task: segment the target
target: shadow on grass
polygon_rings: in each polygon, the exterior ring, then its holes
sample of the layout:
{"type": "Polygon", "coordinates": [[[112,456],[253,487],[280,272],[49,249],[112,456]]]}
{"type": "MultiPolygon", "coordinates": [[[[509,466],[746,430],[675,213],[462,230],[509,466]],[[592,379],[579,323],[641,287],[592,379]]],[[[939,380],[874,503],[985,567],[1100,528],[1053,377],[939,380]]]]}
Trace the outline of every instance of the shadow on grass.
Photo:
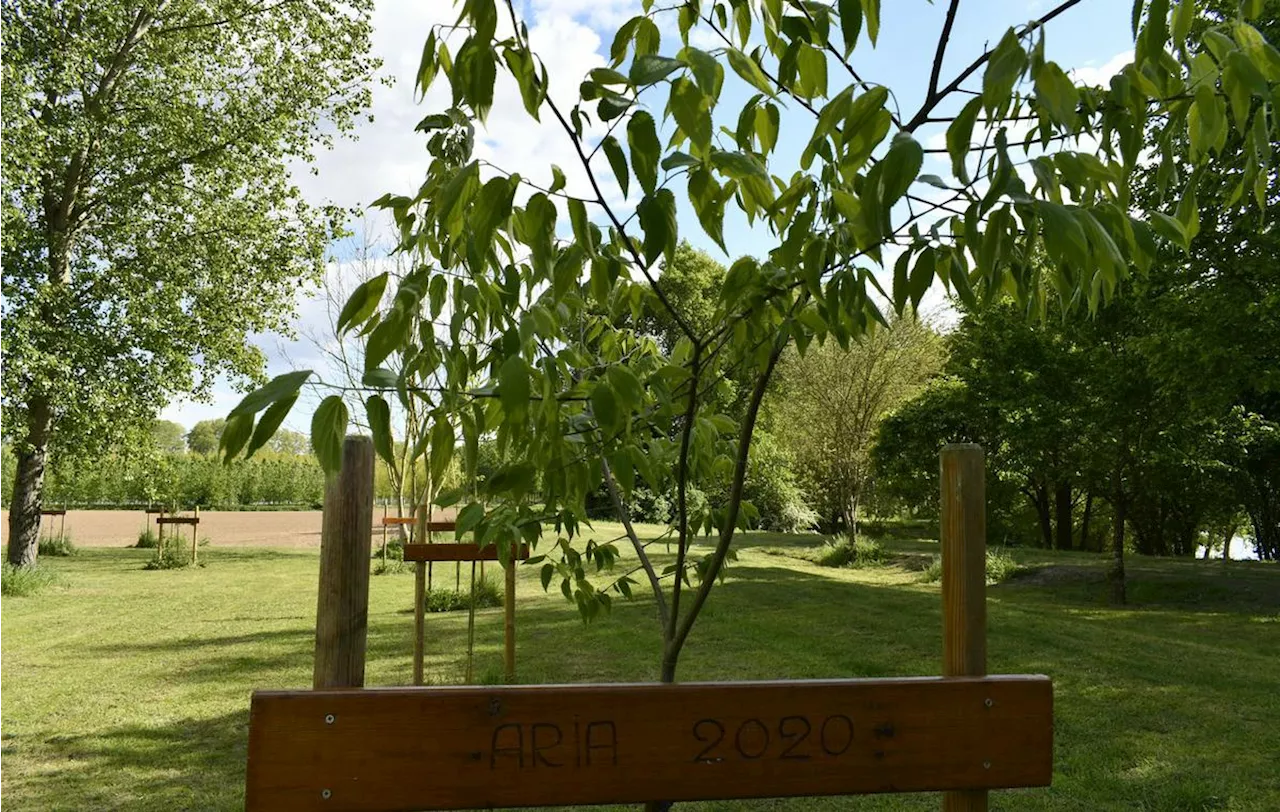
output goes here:
{"type": "Polygon", "coordinates": [[[243,808],[244,773],[247,754],[248,702],[243,711],[210,718],[189,718],[156,726],[130,725],[81,734],[60,735],[42,739],[32,736],[5,736],[4,755],[22,753],[24,763],[41,765],[16,776],[6,770],[6,793],[17,799],[40,799],[38,806],[26,807],[49,809],[123,809],[127,808],[225,810],[243,808]]]}

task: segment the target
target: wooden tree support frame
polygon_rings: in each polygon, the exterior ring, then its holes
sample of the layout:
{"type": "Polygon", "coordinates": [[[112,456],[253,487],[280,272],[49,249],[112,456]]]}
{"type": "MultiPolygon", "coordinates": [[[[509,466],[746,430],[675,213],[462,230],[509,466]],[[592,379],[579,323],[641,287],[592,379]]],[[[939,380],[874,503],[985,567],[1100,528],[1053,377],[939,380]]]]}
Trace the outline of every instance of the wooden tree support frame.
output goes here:
{"type": "Polygon", "coordinates": [[[198,527],[200,522],[199,513],[199,508],[197,505],[191,517],[166,516],[162,509],[156,519],[157,527],[157,555],[163,554],[164,526],[190,526],[192,530],[192,544],[191,551],[193,564],[198,563],[198,527]]]}
{"type": "MultiPolygon", "coordinates": [[[[403,550],[405,561],[415,562],[417,567],[415,589],[415,630],[413,664],[413,685],[422,686],[425,680],[425,605],[426,594],[424,570],[435,562],[482,562],[499,560],[498,545],[480,545],[476,543],[428,543],[405,544],[403,550]]],[[[514,549],[512,558],[504,568],[504,678],[508,684],[516,681],[515,643],[515,568],[517,560],[527,560],[530,554],[527,545],[521,544],[514,549]]],[[[456,523],[452,521],[424,521],[427,539],[434,532],[456,532],[456,523]]],[[[474,583],[474,565],[472,575],[474,583]]]]}
{"type": "MultiPolygon", "coordinates": [[[[1052,779],[1053,687],[1047,676],[986,676],[984,474],[981,448],[957,444],[942,451],[943,677],[738,683],[407,688],[371,690],[259,691],[252,696],[245,809],[249,810],[358,810],[380,812],[927,791],[944,791],[943,810],[987,810],[988,789],[1047,786],[1052,779]]],[[[361,631],[323,651],[320,629],[333,619],[324,599],[334,587],[323,552],[316,667],[342,653],[360,668],[319,688],[362,687],[368,567],[364,567],[363,604],[356,572],[352,600],[342,604],[361,631]]],[[[329,541],[330,498],[326,498],[326,545],[329,541]]],[[[359,538],[338,545],[359,550],[359,538]]]]}
{"type": "Polygon", "coordinates": [[[63,509],[42,509],[40,512],[41,518],[48,517],[58,517],[59,521],[59,537],[65,537],[65,519],[67,511],[64,507],[63,509]]]}

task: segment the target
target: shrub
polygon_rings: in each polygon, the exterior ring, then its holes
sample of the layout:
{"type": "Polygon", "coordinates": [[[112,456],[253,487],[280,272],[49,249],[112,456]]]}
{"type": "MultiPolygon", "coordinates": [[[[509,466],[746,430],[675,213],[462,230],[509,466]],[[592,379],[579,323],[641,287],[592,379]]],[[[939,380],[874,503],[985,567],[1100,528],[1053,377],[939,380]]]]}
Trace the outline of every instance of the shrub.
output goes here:
{"type": "Polygon", "coordinates": [[[147,570],[163,570],[184,568],[192,565],[190,545],[181,535],[175,534],[164,538],[162,546],[157,548],[156,556],[143,567],[147,570]]]}
{"type": "Polygon", "coordinates": [[[134,547],[141,549],[154,549],[158,543],[158,537],[149,526],[145,531],[141,532],[138,536],[134,547]]]}
{"type": "Polygon", "coordinates": [[[2,576],[0,583],[0,593],[6,596],[19,597],[32,596],[61,581],[60,577],[50,570],[38,567],[16,567],[4,562],[2,576]]]}
{"type": "Polygon", "coordinates": [[[833,567],[842,567],[847,566],[859,568],[883,565],[888,560],[888,554],[877,540],[863,538],[851,539],[847,535],[834,540],[829,540],[815,558],[815,562],[822,566],[833,567]]]}
{"type": "MultiPolygon", "coordinates": [[[[1022,568],[1009,553],[1002,549],[988,549],[986,553],[985,568],[985,578],[987,583],[992,584],[1000,583],[1008,579],[1022,568]]],[[[925,583],[933,583],[939,581],[942,576],[942,561],[941,556],[935,555],[929,566],[921,573],[920,580],[925,583]]]]}
{"type": "Polygon", "coordinates": [[[1002,549],[987,549],[985,567],[987,583],[994,584],[1000,583],[1010,578],[1019,571],[1020,566],[1008,552],[1002,549]]]}
{"type": "Polygon", "coordinates": [[[934,583],[940,581],[942,576],[942,560],[940,555],[934,555],[929,565],[920,573],[919,580],[923,583],[934,583]]]}
{"type": "MultiPolygon", "coordinates": [[[[425,598],[425,610],[430,613],[435,613],[469,609],[472,605],[472,593],[469,588],[460,590],[438,588],[427,591],[425,598]]],[[[496,581],[487,577],[475,580],[474,591],[474,605],[477,609],[503,606],[503,594],[496,581]]]]}
{"type": "Polygon", "coordinates": [[[62,533],[57,535],[52,535],[40,538],[38,548],[38,555],[43,556],[62,557],[71,556],[77,553],[70,534],[62,533]]]}

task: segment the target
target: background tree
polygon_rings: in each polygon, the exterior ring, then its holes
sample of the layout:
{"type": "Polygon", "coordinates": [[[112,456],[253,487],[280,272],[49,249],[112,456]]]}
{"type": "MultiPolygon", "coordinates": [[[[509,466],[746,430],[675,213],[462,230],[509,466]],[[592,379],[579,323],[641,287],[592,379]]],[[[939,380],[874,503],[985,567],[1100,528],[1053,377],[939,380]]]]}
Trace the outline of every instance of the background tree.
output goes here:
{"type": "Polygon", "coordinates": [[[181,425],[172,421],[154,420],[151,427],[151,439],[156,449],[162,453],[180,453],[186,450],[185,430],[181,425]]]}
{"type": "Polygon", "coordinates": [[[187,445],[192,452],[207,455],[216,453],[227,421],[221,418],[198,421],[186,435],[187,445]]]}
{"type": "Polygon", "coordinates": [[[319,0],[275,4],[238,0],[131,4],[82,0],[64,3],[12,2],[3,7],[3,257],[4,425],[18,457],[9,528],[9,560],[16,565],[34,564],[46,456],[51,445],[64,451],[102,449],[131,425],[145,425],[172,392],[205,394],[216,375],[261,376],[264,357],[245,340],[252,332],[287,328],[297,280],[317,272],[337,214],[308,207],[291,181],[289,165],[349,128],[370,97],[366,85],[377,63],[368,57],[371,2],[360,0],[339,6],[319,0]]]}
{"type": "Polygon", "coordinates": [[[891,321],[889,327],[871,331],[851,342],[847,350],[834,342],[809,348],[803,355],[793,350],[784,355],[779,367],[777,391],[766,400],[772,427],[790,453],[805,488],[828,524],[841,524],[849,533],[856,533],[859,509],[871,480],[871,451],[879,422],[888,412],[920,391],[930,378],[941,371],[944,354],[942,338],[927,324],[910,312],[891,321]]]}
{"type": "MultiPolygon", "coordinates": [[[[1248,76],[1193,63],[1186,43],[1195,5],[1136,4],[1136,57],[1107,88],[1076,88],[1062,68],[1044,57],[1045,25],[1078,3],[1066,0],[1029,25],[1005,31],[995,46],[948,79],[942,72],[959,0],[947,4],[923,96],[861,79],[849,55],[879,34],[879,0],[829,5],[732,2],[653,7],[622,25],[612,44],[610,66],[591,71],[573,100],[559,99],[514,7],[486,0],[462,3],[460,26],[433,30],[424,48],[419,84],[447,78],[454,106],[419,123],[430,143],[458,145],[449,160],[437,159],[412,194],[381,199],[403,230],[401,249],[418,259],[387,308],[362,310],[339,329],[370,330],[365,365],[375,371],[392,351],[438,353],[441,363],[396,390],[437,389],[432,420],[460,433],[468,456],[480,437],[493,434],[504,464],[459,511],[458,531],[501,546],[555,536],[542,560],[545,584],[556,580],[588,619],[610,605],[610,592],[631,593],[630,574],[597,587],[586,573],[611,565],[616,551],[593,541],[575,548],[587,494],[604,481],[653,597],[662,637],[661,680],[672,681],[687,638],[731,556],[735,534],[756,512],[743,496],[760,406],[787,347],[851,341],[885,319],[879,303],[916,307],[936,278],[969,305],[1010,292],[1033,313],[1043,313],[1052,291],[1072,308],[1097,309],[1152,262],[1161,238],[1187,247],[1196,218],[1197,169],[1239,127],[1253,176],[1271,165],[1257,148],[1275,122],[1269,107],[1280,73],[1280,57],[1246,20],[1261,10],[1254,2],[1212,33],[1224,59],[1252,67],[1248,76]],[[493,102],[497,72],[511,75],[529,115],[559,129],[576,154],[587,184],[570,190],[557,169],[546,186],[473,159],[464,120],[483,122],[493,102]],[[654,271],[674,258],[682,199],[710,238],[723,247],[726,208],[731,204],[774,244],[766,254],[730,265],[708,328],[693,326],[654,271]],[[1128,188],[1147,132],[1186,132],[1191,143],[1151,157],[1185,173],[1177,217],[1139,215],[1128,188]],[[638,484],[676,494],[670,546],[676,560],[661,573],[631,527],[628,500],[638,484]],[[434,286],[453,304],[447,335],[424,337],[409,330],[408,316],[434,286]],[[652,307],[667,310],[682,334],[670,350],[624,324],[652,307]],[[750,382],[739,419],[724,414],[708,396],[730,369],[750,382]],[[950,177],[921,176],[924,137],[932,130],[946,135],[950,177]],[[1266,107],[1261,133],[1224,110],[1231,95],[1266,107]],[[739,110],[717,109],[730,80],[757,90],[739,110]],[[637,184],[637,205],[613,203],[600,184],[608,170],[624,193],[637,184]],[[657,15],[674,15],[680,41],[664,45],[657,15]],[[702,506],[691,497],[724,482],[724,500],[702,506]],[[1032,120],[1035,134],[1020,143],[1009,135],[1012,122],[1032,120]],[[1030,188],[1014,168],[1016,155],[1028,156],[1036,179],[1030,188]],[[875,270],[892,267],[892,289],[881,291],[875,270]],[[930,199],[912,193],[917,181],[944,192],[930,199]],[[774,149],[779,143],[804,144],[800,155],[774,149]],[[794,111],[782,133],[779,104],[794,111]]],[[[302,371],[274,380],[237,406],[223,444],[232,456],[247,443],[260,410],[275,420],[310,374],[302,371]]],[[[316,411],[312,438],[327,469],[337,467],[348,416],[333,394],[316,411]]]]}

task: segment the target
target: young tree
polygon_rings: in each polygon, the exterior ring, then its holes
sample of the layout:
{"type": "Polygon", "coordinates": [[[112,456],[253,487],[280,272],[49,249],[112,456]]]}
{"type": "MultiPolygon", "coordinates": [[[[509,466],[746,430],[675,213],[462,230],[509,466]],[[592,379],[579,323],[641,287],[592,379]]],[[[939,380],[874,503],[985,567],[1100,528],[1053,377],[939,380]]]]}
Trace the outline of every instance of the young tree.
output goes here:
{"type": "MultiPolygon", "coordinates": [[[[505,464],[459,512],[458,529],[500,546],[555,534],[543,571],[590,618],[610,604],[609,590],[631,594],[630,576],[596,587],[586,572],[614,560],[609,545],[574,546],[587,492],[604,481],[654,599],[662,637],[661,680],[674,681],[681,651],[753,510],[741,497],[760,405],[785,350],[830,340],[845,345],[885,321],[879,303],[915,307],[936,278],[971,306],[1010,290],[1034,312],[1042,312],[1052,291],[1072,307],[1094,310],[1150,264],[1161,238],[1185,246],[1195,228],[1198,169],[1234,129],[1243,133],[1247,188],[1270,161],[1258,148],[1276,122],[1270,105],[1280,76],[1280,57],[1248,21],[1258,3],[1205,34],[1232,70],[1191,60],[1187,39],[1195,4],[1136,3],[1136,58],[1105,88],[1081,88],[1043,54],[1046,25],[1079,2],[1067,0],[1026,26],[1004,31],[994,46],[954,75],[942,75],[959,0],[946,3],[922,98],[864,79],[849,56],[878,37],[880,0],[843,0],[839,4],[727,1],[653,6],[619,28],[609,65],[589,72],[575,100],[552,96],[546,67],[533,50],[513,4],[467,0],[457,26],[432,31],[424,48],[419,85],[448,80],[454,107],[420,122],[432,143],[456,145],[451,161],[437,160],[416,192],[382,199],[403,229],[402,250],[421,259],[384,310],[354,295],[341,329],[362,329],[373,317],[365,364],[376,370],[391,351],[432,353],[443,381],[432,420],[462,435],[469,455],[481,436],[493,433],[505,464]],[[511,77],[530,116],[558,129],[576,154],[584,188],[568,189],[558,167],[545,187],[474,158],[462,119],[484,123],[499,71],[511,77]],[[768,255],[735,261],[725,277],[710,325],[694,326],[655,271],[676,253],[682,200],[711,239],[723,246],[728,207],[776,239],[768,255]],[[1178,217],[1140,214],[1128,187],[1148,133],[1191,132],[1188,147],[1153,154],[1181,183],[1178,217]],[[660,573],[629,522],[628,496],[640,484],[677,495],[668,574],[660,573]],[[454,305],[448,327],[433,335],[409,332],[407,316],[428,293],[454,305]],[[751,382],[740,420],[717,413],[708,395],[730,369],[751,382]],[[666,310],[682,335],[669,350],[624,324],[650,308],[666,310]],[[945,133],[950,177],[921,174],[929,128],[945,133]],[[705,483],[727,481],[725,501],[694,513],[689,495],[705,483]],[[730,80],[756,90],[740,110],[718,108],[730,80]],[[657,16],[674,16],[680,41],[664,43],[657,16]],[[604,191],[607,174],[638,203],[621,203],[604,191]],[[784,141],[804,145],[797,163],[775,148],[784,141]],[[876,270],[891,269],[893,283],[882,291],[876,270]],[[708,553],[693,545],[703,532],[711,535],[708,553]],[[1029,160],[1034,183],[1016,170],[1029,160]]],[[[288,401],[308,373],[294,373],[249,396],[232,414],[231,454],[246,443],[257,411],[288,401]]],[[[326,467],[337,466],[346,410],[320,405],[312,435],[326,467]]],[[[399,397],[416,397],[417,377],[394,388],[399,397]]]]}
{"type": "Polygon", "coordinates": [[[181,425],[172,421],[156,420],[152,423],[150,433],[152,442],[156,450],[161,453],[183,453],[186,449],[186,442],[184,429],[181,425]]]}
{"type": "Polygon", "coordinates": [[[367,83],[377,63],[368,56],[371,1],[336,5],[323,0],[276,3],[236,0],[127,3],[75,0],[61,3],[11,2],[3,7],[3,253],[4,421],[19,458],[9,528],[9,561],[26,566],[35,562],[43,476],[49,447],[93,453],[131,424],[146,424],[172,392],[203,394],[217,375],[261,376],[264,358],[245,338],[253,332],[287,327],[297,279],[317,272],[338,213],[313,208],[302,201],[288,167],[349,128],[369,99],[367,83]]]}
{"type": "Polygon", "coordinates": [[[917,394],[930,378],[941,371],[944,357],[942,338],[910,311],[902,317],[893,319],[887,328],[872,331],[852,342],[847,350],[833,343],[811,348],[804,355],[790,350],[780,363],[778,392],[771,398],[774,429],[789,449],[811,496],[823,504],[825,519],[838,518],[850,534],[856,534],[859,507],[871,479],[871,452],[879,422],[890,410],[917,394]]]}

